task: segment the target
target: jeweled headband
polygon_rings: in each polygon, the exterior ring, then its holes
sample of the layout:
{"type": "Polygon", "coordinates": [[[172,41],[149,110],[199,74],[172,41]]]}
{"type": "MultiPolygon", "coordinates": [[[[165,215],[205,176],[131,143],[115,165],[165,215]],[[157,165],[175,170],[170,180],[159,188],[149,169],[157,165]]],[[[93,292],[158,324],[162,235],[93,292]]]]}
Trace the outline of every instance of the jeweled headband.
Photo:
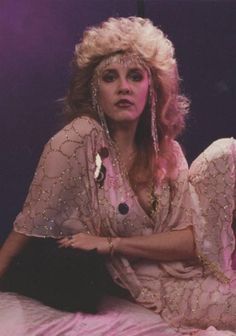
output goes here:
{"type": "Polygon", "coordinates": [[[135,64],[140,65],[146,69],[149,74],[150,70],[145,61],[138,55],[134,53],[129,52],[123,53],[125,52],[118,52],[116,53],[111,55],[103,59],[98,65],[95,69],[94,75],[93,77],[93,81],[95,81],[99,79],[103,70],[107,68],[110,65],[115,63],[120,64],[126,68],[128,68],[131,64],[135,64]]]}

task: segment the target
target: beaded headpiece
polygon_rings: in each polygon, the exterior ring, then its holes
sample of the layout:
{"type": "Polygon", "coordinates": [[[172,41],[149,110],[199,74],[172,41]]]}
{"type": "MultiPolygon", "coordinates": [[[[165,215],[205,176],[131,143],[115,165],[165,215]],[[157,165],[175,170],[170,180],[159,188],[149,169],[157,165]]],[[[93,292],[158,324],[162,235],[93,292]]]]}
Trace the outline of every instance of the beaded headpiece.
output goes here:
{"type": "Polygon", "coordinates": [[[147,69],[147,66],[144,60],[137,54],[129,52],[123,53],[125,52],[117,52],[103,59],[98,65],[95,70],[93,80],[99,80],[100,77],[101,79],[101,74],[103,71],[105,69],[110,65],[115,63],[120,64],[124,67],[127,68],[131,65],[135,64],[140,65],[145,68],[147,69]]]}

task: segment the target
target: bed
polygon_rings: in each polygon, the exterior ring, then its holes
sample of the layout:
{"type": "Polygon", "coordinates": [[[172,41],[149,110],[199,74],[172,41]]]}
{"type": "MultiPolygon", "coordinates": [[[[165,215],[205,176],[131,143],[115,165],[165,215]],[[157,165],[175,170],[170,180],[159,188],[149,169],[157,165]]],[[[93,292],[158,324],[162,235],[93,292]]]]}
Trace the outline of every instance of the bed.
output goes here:
{"type": "Polygon", "coordinates": [[[99,310],[98,314],[70,313],[62,312],[46,306],[34,300],[16,294],[4,293],[0,293],[0,335],[3,336],[96,336],[171,336],[186,335],[209,336],[235,336],[236,332],[224,331],[217,331],[214,327],[210,327],[206,330],[198,331],[196,333],[184,332],[180,333],[171,328],[156,314],[144,308],[120,298],[110,297],[106,297],[103,301],[99,310]]]}
{"type": "MultiPolygon", "coordinates": [[[[236,336],[236,332],[224,330],[220,331],[211,326],[206,330],[196,330],[192,332],[188,330],[180,332],[168,326],[161,318],[161,317],[153,312],[127,300],[112,296],[106,296],[102,301],[97,314],[91,314],[78,312],[74,313],[63,312],[47,306],[37,301],[18,294],[0,292],[0,336],[177,336],[181,335],[212,336],[236,336]]],[[[232,258],[232,266],[236,270],[236,251],[232,258]]]]}

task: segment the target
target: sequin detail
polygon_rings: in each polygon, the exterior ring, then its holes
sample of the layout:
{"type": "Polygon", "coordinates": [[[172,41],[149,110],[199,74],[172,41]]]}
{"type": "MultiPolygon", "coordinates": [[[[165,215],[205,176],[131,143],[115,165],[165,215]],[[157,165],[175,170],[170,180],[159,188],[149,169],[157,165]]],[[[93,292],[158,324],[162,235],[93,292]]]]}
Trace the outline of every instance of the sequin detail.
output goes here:
{"type": "Polygon", "coordinates": [[[235,217],[236,192],[235,188],[236,170],[236,142],[232,139],[225,139],[212,145],[198,157],[191,167],[189,176],[188,167],[180,146],[175,141],[174,150],[177,160],[177,177],[171,181],[163,181],[162,185],[154,187],[158,199],[157,210],[150,219],[140,205],[126,178],[119,178],[119,165],[114,164],[114,155],[101,126],[93,120],[87,117],[76,119],[52,138],[45,147],[22,211],[17,217],[14,226],[15,230],[28,235],[60,237],[64,235],[72,235],[77,232],[86,232],[96,235],[120,236],[124,237],[146,235],[173,230],[181,230],[191,225],[194,231],[197,250],[205,259],[200,262],[164,262],[135,260],[116,255],[107,265],[114,280],[129,290],[136,301],[159,314],[170,324],[177,328],[184,327],[188,330],[207,327],[213,325],[218,328],[236,330],[236,277],[231,268],[231,255],[236,245],[232,228],[235,217]],[[102,188],[93,176],[96,170],[96,156],[102,148],[108,148],[109,156],[101,160],[106,168],[106,176],[102,188]],[[128,214],[122,215],[117,210],[120,203],[127,203],[129,207],[128,214]],[[218,270],[229,280],[224,283],[217,275],[218,270]]]}

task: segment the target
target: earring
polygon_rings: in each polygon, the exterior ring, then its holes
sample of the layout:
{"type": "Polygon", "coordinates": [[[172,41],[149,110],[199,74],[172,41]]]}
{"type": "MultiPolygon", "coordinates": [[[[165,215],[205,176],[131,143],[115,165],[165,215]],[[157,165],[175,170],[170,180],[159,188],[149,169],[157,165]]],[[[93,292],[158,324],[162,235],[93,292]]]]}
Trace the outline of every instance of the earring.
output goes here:
{"type": "Polygon", "coordinates": [[[112,143],[111,137],[110,134],[105,117],[103,111],[98,102],[98,93],[97,95],[98,90],[97,87],[93,81],[91,85],[92,97],[92,107],[95,113],[97,113],[98,116],[101,123],[101,125],[110,143],[112,143]]]}
{"type": "Polygon", "coordinates": [[[157,156],[159,152],[159,145],[157,129],[157,100],[156,93],[154,90],[152,83],[150,81],[149,90],[149,103],[151,115],[151,133],[153,142],[153,146],[156,154],[157,156]]]}

